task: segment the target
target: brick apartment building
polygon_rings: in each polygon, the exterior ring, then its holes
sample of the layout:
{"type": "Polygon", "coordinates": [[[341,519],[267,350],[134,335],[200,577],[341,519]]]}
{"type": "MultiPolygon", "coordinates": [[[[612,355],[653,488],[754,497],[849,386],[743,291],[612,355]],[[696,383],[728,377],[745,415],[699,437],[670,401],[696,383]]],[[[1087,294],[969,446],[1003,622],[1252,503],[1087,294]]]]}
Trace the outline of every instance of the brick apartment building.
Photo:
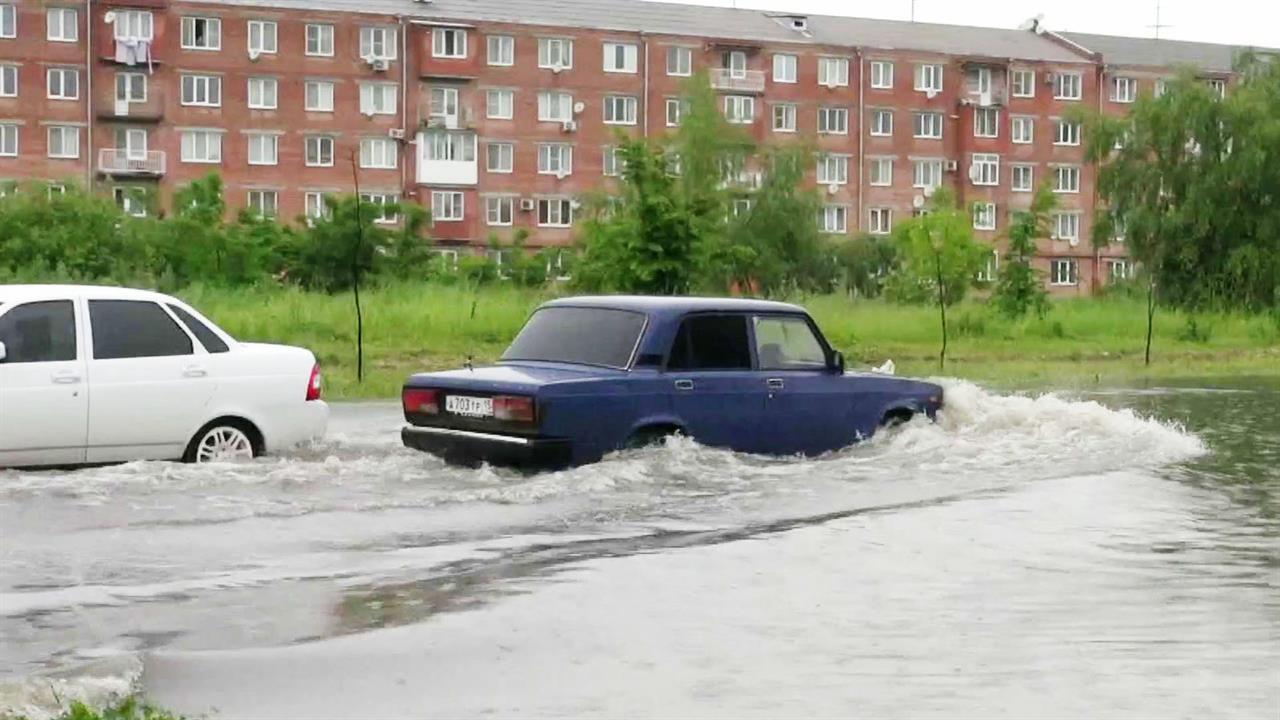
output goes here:
{"type": "Polygon", "coordinates": [[[705,68],[729,118],[762,142],[804,137],[819,147],[813,175],[827,202],[818,222],[830,234],[885,233],[923,204],[934,185],[949,184],[965,204],[976,203],[974,229],[993,243],[1005,231],[1011,212],[1029,204],[1032,188],[1049,181],[1061,196],[1052,238],[1042,243],[1038,262],[1055,294],[1086,293],[1131,270],[1121,239],[1098,251],[1090,243],[1095,171],[1084,162],[1080,128],[1064,118],[1076,107],[1122,112],[1138,93],[1155,92],[1176,66],[1191,64],[1225,90],[1237,47],[1048,32],[1042,28],[1007,30],[610,0],[0,0],[0,181],[73,180],[111,194],[130,212],[156,211],[175,189],[214,170],[223,176],[228,205],[285,218],[322,213],[325,194],[353,191],[353,158],[362,193],[377,201],[407,199],[432,209],[435,241],[446,253],[482,252],[491,233],[503,239],[526,227],[533,249],[570,244],[577,196],[611,182],[615,131],[656,137],[679,123],[681,83],[705,68]]]}

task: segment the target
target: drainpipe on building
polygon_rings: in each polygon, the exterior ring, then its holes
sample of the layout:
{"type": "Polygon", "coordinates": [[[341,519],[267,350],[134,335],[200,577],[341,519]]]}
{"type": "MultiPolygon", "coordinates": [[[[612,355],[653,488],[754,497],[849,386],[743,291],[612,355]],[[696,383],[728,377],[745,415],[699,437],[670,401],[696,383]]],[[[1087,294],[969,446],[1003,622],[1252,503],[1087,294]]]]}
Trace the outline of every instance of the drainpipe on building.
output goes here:
{"type": "Polygon", "coordinates": [[[649,102],[650,80],[650,58],[648,37],[646,33],[640,31],[639,35],[642,43],[642,48],[644,53],[643,72],[643,87],[641,103],[642,103],[642,135],[647,139],[649,135],[649,102]]]}
{"type": "MultiPolygon", "coordinates": [[[[408,25],[404,16],[397,16],[400,29],[402,54],[401,81],[400,95],[401,99],[401,128],[406,136],[400,142],[400,148],[406,148],[403,160],[400,164],[401,186],[401,199],[407,198],[409,194],[407,178],[410,152],[406,149],[412,147],[416,150],[416,145],[410,145],[407,130],[408,107],[409,101],[407,82],[410,57],[410,47],[408,41],[408,25]]],[[[414,159],[416,165],[416,152],[414,159]]]]}
{"type": "Polygon", "coordinates": [[[854,52],[858,65],[858,77],[859,81],[857,111],[859,131],[857,146],[857,162],[858,180],[855,205],[855,210],[858,214],[858,221],[857,226],[860,232],[864,229],[863,195],[866,176],[864,162],[865,112],[864,97],[866,80],[865,75],[865,59],[860,48],[855,47],[854,52]]]}
{"type": "MultiPolygon", "coordinates": [[[[1090,230],[1089,237],[1093,250],[1093,266],[1092,270],[1091,295],[1096,294],[1101,286],[1100,268],[1101,260],[1101,253],[1099,247],[1093,241],[1093,235],[1099,204],[1098,181],[1098,170],[1101,163],[1093,163],[1094,179],[1092,184],[1090,216],[1090,230]]],[[[1097,113],[1100,117],[1103,112],[1103,94],[1105,90],[1106,64],[1096,64],[1097,113]]]]}
{"type": "Polygon", "coordinates": [[[86,30],[85,34],[86,46],[85,56],[86,82],[85,100],[86,104],[86,192],[91,192],[93,188],[94,170],[94,144],[93,105],[94,101],[93,90],[93,32],[92,0],[85,0],[85,11],[86,30]]]}

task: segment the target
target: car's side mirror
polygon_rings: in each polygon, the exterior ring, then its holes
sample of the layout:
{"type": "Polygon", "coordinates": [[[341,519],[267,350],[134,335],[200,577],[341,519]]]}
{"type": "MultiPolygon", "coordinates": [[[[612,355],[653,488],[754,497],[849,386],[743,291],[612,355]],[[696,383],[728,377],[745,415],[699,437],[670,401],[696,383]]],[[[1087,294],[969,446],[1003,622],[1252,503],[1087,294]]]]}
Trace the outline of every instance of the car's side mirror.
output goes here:
{"type": "Polygon", "coordinates": [[[834,351],[833,353],[831,369],[833,373],[840,374],[844,374],[846,369],[844,355],[839,351],[834,351]]]}
{"type": "Polygon", "coordinates": [[[0,340],[0,363],[4,362],[7,356],[7,349],[4,343],[0,340]]]}

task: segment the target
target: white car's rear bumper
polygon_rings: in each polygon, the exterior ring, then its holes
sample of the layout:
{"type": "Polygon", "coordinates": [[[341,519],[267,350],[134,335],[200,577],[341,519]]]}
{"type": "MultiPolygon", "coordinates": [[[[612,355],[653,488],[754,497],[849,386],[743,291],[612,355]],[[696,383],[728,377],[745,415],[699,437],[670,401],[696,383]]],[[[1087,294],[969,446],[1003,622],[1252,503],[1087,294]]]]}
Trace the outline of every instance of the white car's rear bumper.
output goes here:
{"type": "Polygon", "coordinates": [[[316,400],[300,403],[277,413],[272,424],[272,429],[264,433],[268,452],[278,452],[289,449],[299,444],[323,437],[326,431],[330,410],[325,402],[316,400]]]}

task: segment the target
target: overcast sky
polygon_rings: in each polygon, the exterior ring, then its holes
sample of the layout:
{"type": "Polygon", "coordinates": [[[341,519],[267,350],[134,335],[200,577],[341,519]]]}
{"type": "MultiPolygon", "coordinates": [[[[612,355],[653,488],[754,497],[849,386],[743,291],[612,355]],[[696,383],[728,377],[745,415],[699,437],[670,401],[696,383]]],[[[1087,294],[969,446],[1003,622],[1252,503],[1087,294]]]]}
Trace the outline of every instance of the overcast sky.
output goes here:
{"type": "MultiPolygon", "coordinates": [[[[1012,28],[1041,12],[1049,29],[1149,37],[1154,35],[1157,0],[959,0],[914,0],[916,21],[1012,28]]],[[[1161,38],[1275,47],[1280,46],[1280,3],[1275,0],[1160,0],[1161,38]]],[[[912,0],[667,0],[677,2],[782,11],[902,20],[910,20],[912,0]]]]}

